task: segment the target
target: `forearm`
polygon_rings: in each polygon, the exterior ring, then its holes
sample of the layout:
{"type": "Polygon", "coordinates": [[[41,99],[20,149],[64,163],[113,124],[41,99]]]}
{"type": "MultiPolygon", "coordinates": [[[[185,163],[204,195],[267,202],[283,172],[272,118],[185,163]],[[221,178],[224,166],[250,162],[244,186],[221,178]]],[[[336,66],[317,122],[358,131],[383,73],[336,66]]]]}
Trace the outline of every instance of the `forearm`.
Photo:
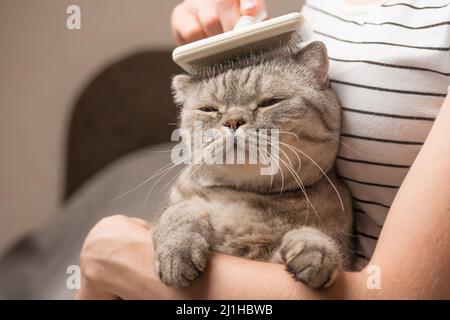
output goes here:
{"type": "Polygon", "coordinates": [[[447,98],[433,127],[423,147],[410,170],[397,195],[392,206],[380,237],[377,248],[371,263],[379,265],[382,273],[382,289],[378,293],[385,298],[450,298],[450,277],[448,270],[450,263],[449,247],[450,243],[450,141],[450,99],[447,98]]]}
{"type": "Polygon", "coordinates": [[[365,277],[363,273],[343,273],[331,288],[319,290],[309,288],[297,281],[285,270],[285,266],[281,264],[269,263],[254,261],[219,253],[213,253],[205,273],[190,288],[171,290],[166,298],[209,299],[295,299],[299,300],[314,299],[353,299],[364,298],[367,291],[365,285],[365,277]]]}
{"type": "Polygon", "coordinates": [[[366,278],[364,273],[343,273],[331,288],[320,290],[310,289],[301,283],[294,280],[281,264],[268,263],[249,260],[216,252],[212,252],[205,271],[198,280],[193,283],[191,287],[182,289],[168,287],[161,282],[153,267],[154,263],[154,256],[151,230],[146,222],[141,220],[122,216],[112,216],[99,222],[91,231],[87,237],[80,256],[82,274],[81,288],[76,296],[80,299],[112,299],[116,298],[127,299],[331,299],[366,298],[367,292],[365,284],[366,278]]]}
{"type": "Polygon", "coordinates": [[[261,300],[265,299],[274,300],[280,299],[287,300],[292,299],[296,300],[319,299],[365,299],[370,298],[366,285],[366,278],[364,273],[355,273],[345,272],[339,277],[331,288],[319,290],[309,288],[292,278],[283,265],[279,264],[254,261],[232,256],[217,252],[213,252],[206,269],[200,278],[187,288],[175,288],[167,287],[156,279],[156,275],[149,275],[145,279],[141,279],[139,287],[131,285],[125,286],[119,286],[115,294],[124,299],[167,299],[172,300],[176,299],[197,300],[254,300],[261,300]]]}

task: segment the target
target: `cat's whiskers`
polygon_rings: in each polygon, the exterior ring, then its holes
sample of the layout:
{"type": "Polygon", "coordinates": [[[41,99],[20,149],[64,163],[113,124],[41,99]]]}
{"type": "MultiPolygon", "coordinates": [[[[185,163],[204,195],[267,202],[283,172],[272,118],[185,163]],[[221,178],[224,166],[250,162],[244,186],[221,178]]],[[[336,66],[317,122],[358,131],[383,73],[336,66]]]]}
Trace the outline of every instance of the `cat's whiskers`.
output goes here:
{"type": "MultiPolygon", "coordinates": [[[[253,146],[255,151],[256,149],[258,153],[259,154],[264,158],[264,162],[268,163],[269,162],[270,162],[272,172],[274,169],[274,167],[272,163],[273,162],[268,161],[268,160],[263,152],[259,152],[258,143],[258,137],[260,140],[264,138],[260,136],[253,132],[250,132],[249,138],[256,138],[256,143],[252,143],[252,148],[253,146]]],[[[282,193],[284,186],[284,175],[282,171],[281,172],[282,180],[281,189],[280,193],[282,193]]],[[[272,173],[271,177],[270,186],[270,190],[274,189],[273,188],[273,184],[274,176],[272,173]]]]}
{"type": "MultiPolygon", "coordinates": [[[[296,172],[298,173],[300,171],[301,167],[301,159],[298,153],[293,150],[287,146],[296,156],[298,161],[298,168],[296,172]]],[[[293,135],[299,140],[298,136],[296,134],[289,132],[283,131],[279,131],[279,133],[291,134],[293,135]]]]}
{"type": "Polygon", "coordinates": [[[300,140],[300,139],[298,135],[292,132],[284,131],[279,131],[279,133],[284,134],[288,134],[294,136],[299,142],[300,140]]]}
{"type": "MultiPolygon", "coordinates": [[[[343,201],[336,187],[331,180],[324,170],[309,156],[306,153],[299,149],[291,145],[290,147],[294,148],[296,150],[311,161],[322,173],[326,178],[334,190],[340,202],[342,210],[345,211],[343,201]]],[[[286,146],[288,144],[281,142],[279,143],[286,146]]]]}
{"type": "MultiPolygon", "coordinates": [[[[108,205],[124,197],[142,187],[149,182],[161,174],[166,170],[174,164],[170,164],[165,165],[156,172],[151,176],[129,190],[125,192],[120,195],[115,197],[112,199],[108,201],[108,205]]],[[[190,159],[187,157],[182,159],[177,163],[174,165],[177,165],[182,164],[185,160],[190,159]]]]}
{"type": "MultiPolygon", "coordinates": [[[[260,153],[260,155],[264,158],[264,162],[270,162],[272,173],[274,169],[274,166],[272,162],[268,161],[265,154],[264,153],[260,153]]],[[[274,178],[272,177],[275,175],[271,174],[270,177],[271,177],[270,184],[270,192],[273,188],[273,182],[274,178]]],[[[284,176],[281,170],[282,178],[282,184],[280,193],[282,193],[282,192],[284,185],[284,176]]]]}
{"type": "MultiPolygon", "coordinates": [[[[185,161],[191,159],[192,161],[192,151],[190,154],[181,160],[177,163],[175,163],[168,168],[169,169],[165,171],[165,173],[161,175],[157,181],[153,184],[147,193],[145,197],[142,209],[143,211],[147,205],[147,202],[150,195],[156,185],[172,170],[179,164],[183,163],[185,161]]],[[[209,141],[204,145],[201,147],[204,149],[210,147],[214,143],[217,141],[214,139],[210,141],[209,141]]],[[[173,178],[169,181],[169,185],[172,181],[174,182],[172,184],[174,184],[176,180],[174,181],[173,180],[177,178],[181,175],[186,168],[179,173],[173,178]]],[[[198,169],[199,168],[195,168],[194,172],[191,173],[190,178],[198,169]]],[[[168,184],[167,184],[159,191],[161,192],[168,184]]]]}
{"type": "Polygon", "coordinates": [[[171,171],[177,166],[185,161],[190,159],[191,158],[191,154],[190,153],[187,157],[182,160],[181,160],[170,165],[169,163],[169,168],[166,169],[160,176],[151,187],[148,192],[147,192],[141,209],[144,210],[145,210],[149,196],[153,190],[156,185],[171,171]]]}
{"type": "Polygon", "coordinates": [[[187,167],[186,167],[176,174],[173,178],[169,180],[169,182],[164,185],[159,192],[160,195],[163,191],[165,189],[170,185],[171,187],[169,189],[169,195],[174,185],[178,179],[187,169],[187,167]]]}
{"type": "MultiPolygon", "coordinates": [[[[301,159],[298,153],[294,150],[290,148],[287,146],[291,152],[293,152],[296,156],[298,160],[298,168],[296,172],[296,174],[298,178],[301,183],[301,185],[300,187],[306,198],[309,200],[309,197],[308,199],[306,188],[303,183],[299,175],[298,174],[301,168],[301,159]]],[[[310,201],[308,201],[307,200],[307,214],[305,222],[305,225],[309,216],[310,206],[311,203],[311,206],[315,212],[315,213],[318,217],[316,210],[315,211],[314,207],[310,201]]],[[[293,170],[293,166],[287,154],[283,150],[279,148],[285,155],[291,165],[291,166],[293,170]]],[[[288,133],[290,132],[285,132],[288,133]]]]}
{"type": "MultiPolygon", "coordinates": [[[[349,145],[345,143],[340,139],[336,139],[332,134],[328,134],[329,137],[333,140],[339,143],[348,148],[356,154],[361,157],[363,157],[363,154],[349,145]]],[[[278,131],[281,133],[285,134],[289,134],[295,136],[298,141],[300,141],[300,139],[298,135],[292,132],[282,131],[278,131]]]]}
{"type": "MultiPolygon", "coordinates": [[[[259,135],[259,139],[266,143],[272,148],[277,148],[277,151],[282,151],[290,165],[289,167],[286,162],[283,161],[283,162],[285,166],[291,173],[291,175],[293,171],[295,173],[292,163],[288,155],[278,146],[274,146],[267,138],[260,136],[259,135]]],[[[297,183],[302,191],[308,199],[309,199],[306,193],[306,190],[299,176],[296,173],[296,177],[294,177],[294,179],[298,178],[300,180],[296,180],[297,183]]],[[[282,181],[281,189],[279,194],[283,193],[284,185],[284,177],[283,170],[280,170],[282,181]]],[[[278,162],[282,161],[280,157],[278,155],[278,157],[274,154],[269,155],[267,151],[266,151],[268,156],[274,156],[278,162]]],[[[301,160],[297,153],[295,151],[294,154],[296,154],[297,158],[299,161],[299,167],[297,171],[297,173],[300,169],[301,165],[301,160]]],[[[307,201],[307,210],[309,210],[309,205],[307,201]]],[[[271,178],[273,179],[273,174],[271,178]]],[[[259,150],[260,152],[263,150],[259,150]]],[[[263,160],[266,161],[266,159],[263,160]]]]}
{"type": "MultiPolygon", "coordinates": [[[[186,172],[188,170],[192,168],[192,165],[187,167],[181,171],[173,178],[162,188],[160,192],[164,189],[170,184],[171,184],[171,186],[169,190],[169,194],[170,194],[175,186],[175,184],[180,176],[186,172]]],[[[205,170],[212,171],[212,166],[198,165],[192,170],[192,171],[187,178],[189,179],[191,178],[201,170],[205,170]]],[[[207,143],[203,148],[205,149],[204,151],[208,152],[207,148],[213,148],[215,143],[217,143],[217,140],[212,140],[207,143]]]]}
{"type": "MultiPolygon", "coordinates": [[[[308,219],[310,206],[311,207],[313,211],[319,220],[319,221],[323,226],[323,224],[318,213],[307,194],[306,188],[303,183],[300,177],[294,170],[292,166],[292,164],[290,168],[280,157],[280,161],[284,162],[286,167],[294,178],[299,186],[301,190],[304,194],[307,201],[307,215],[306,220],[308,219]]],[[[288,159],[288,157],[285,151],[280,148],[280,150],[288,159]]]]}
{"type": "Polygon", "coordinates": [[[300,189],[304,195],[306,200],[306,204],[307,206],[305,224],[307,223],[309,215],[310,209],[312,209],[319,220],[321,223],[321,220],[317,212],[308,195],[305,187],[301,179],[296,173],[293,168],[288,165],[285,161],[280,158],[279,161],[281,161],[288,170],[293,177],[300,189]]]}
{"type": "MultiPolygon", "coordinates": [[[[332,186],[339,198],[342,209],[344,210],[343,202],[340,195],[335,186],[324,171],[312,158],[308,156],[302,151],[287,143],[286,143],[279,141],[279,144],[286,147],[291,151],[296,154],[298,158],[300,157],[299,156],[297,151],[296,153],[296,150],[300,152],[301,153],[316,165],[319,169],[326,177],[328,181],[332,186]]],[[[320,217],[307,196],[306,191],[306,189],[302,183],[303,188],[302,190],[307,198],[307,203],[310,203],[316,215],[319,219],[322,225],[323,225],[322,221],[321,221],[320,217]]],[[[295,134],[290,132],[284,131],[280,131],[280,133],[290,134],[294,136],[299,140],[299,136],[295,134]]],[[[289,161],[290,162],[289,158],[285,152],[280,147],[279,150],[283,152],[286,157],[289,161]]],[[[296,175],[300,181],[301,181],[300,177],[296,174],[296,175]]],[[[307,215],[309,211],[309,207],[307,207],[307,215]]],[[[291,169],[286,166],[289,171],[291,169]]],[[[291,167],[293,171],[292,165],[291,163],[291,167]]],[[[301,160],[299,159],[300,162],[301,164],[301,160]]],[[[293,174],[292,171],[291,174],[293,174]]]]}
{"type": "MultiPolygon", "coordinates": [[[[289,157],[285,151],[278,146],[274,146],[267,138],[265,141],[271,148],[277,148],[277,151],[281,151],[284,155],[289,163],[289,165],[278,156],[272,153],[272,157],[273,155],[278,161],[279,162],[281,161],[291,174],[298,185],[303,194],[304,194],[307,201],[307,215],[305,224],[307,220],[309,215],[310,205],[311,207],[318,218],[320,223],[323,225],[323,224],[315,208],[309,198],[307,194],[306,188],[303,183],[299,175],[294,170],[292,163],[289,157]]],[[[298,153],[291,149],[292,152],[297,155],[297,157],[299,160],[299,164],[301,164],[301,161],[298,155],[298,153]]],[[[283,170],[281,169],[280,171],[283,176],[283,170]]],[[[282,192],[283,187],[280,192],[280,195],[282,192]]]]}

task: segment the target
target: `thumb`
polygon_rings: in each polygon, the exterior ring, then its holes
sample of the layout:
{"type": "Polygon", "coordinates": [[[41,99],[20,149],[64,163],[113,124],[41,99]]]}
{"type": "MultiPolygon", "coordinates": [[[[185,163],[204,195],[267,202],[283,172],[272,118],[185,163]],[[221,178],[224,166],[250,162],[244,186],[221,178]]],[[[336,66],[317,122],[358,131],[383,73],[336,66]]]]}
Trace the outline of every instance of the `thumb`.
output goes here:
{"type": "Polygon", "coordinates": [[[265,9],[265,5],[264,0],[241,0],[240,3],[240,11],[241,15],[255,16],[256,15],[263,9],[265,9]]]}

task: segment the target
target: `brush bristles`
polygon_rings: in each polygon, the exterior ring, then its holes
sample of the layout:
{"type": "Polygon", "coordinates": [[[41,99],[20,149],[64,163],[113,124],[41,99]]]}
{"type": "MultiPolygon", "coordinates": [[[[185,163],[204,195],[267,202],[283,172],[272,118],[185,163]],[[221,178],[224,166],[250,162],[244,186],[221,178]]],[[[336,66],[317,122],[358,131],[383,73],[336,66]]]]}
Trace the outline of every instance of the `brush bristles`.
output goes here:
{"type": "Polygon", "coordinates": [[[214,60],[212,56],[207,62],[206,60],[190,63],[194,71],[192,74],[196,79],[205,79],[214,77],[229,70],[233,70],[242,69],[251,66],[260,64],[274,59],[285,58],[289,58],[297,54],[303,45],[301,37],[296,31],[295,33],[289,35],[289,38],[280,40],[266,47],[254,47],[250,46],[246,48],[246,52],[233,55],[225,54],[222,60],[218,59],[214,60]]]}

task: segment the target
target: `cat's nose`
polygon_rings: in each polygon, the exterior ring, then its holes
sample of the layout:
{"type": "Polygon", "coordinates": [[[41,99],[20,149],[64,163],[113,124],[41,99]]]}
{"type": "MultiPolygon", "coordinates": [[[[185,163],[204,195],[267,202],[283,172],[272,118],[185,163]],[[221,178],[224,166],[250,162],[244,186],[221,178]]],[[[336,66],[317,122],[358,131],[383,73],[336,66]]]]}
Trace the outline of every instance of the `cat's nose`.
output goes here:
{"type": "Polygon", "coordinates": [[[241,118],[239,119],[233,119],[227,120],[224,124],[224,126],[229,127],[231,129],[235,130],[237,129],[241,126],[245,124],[247,122],[243,119],[241,118]]]}

